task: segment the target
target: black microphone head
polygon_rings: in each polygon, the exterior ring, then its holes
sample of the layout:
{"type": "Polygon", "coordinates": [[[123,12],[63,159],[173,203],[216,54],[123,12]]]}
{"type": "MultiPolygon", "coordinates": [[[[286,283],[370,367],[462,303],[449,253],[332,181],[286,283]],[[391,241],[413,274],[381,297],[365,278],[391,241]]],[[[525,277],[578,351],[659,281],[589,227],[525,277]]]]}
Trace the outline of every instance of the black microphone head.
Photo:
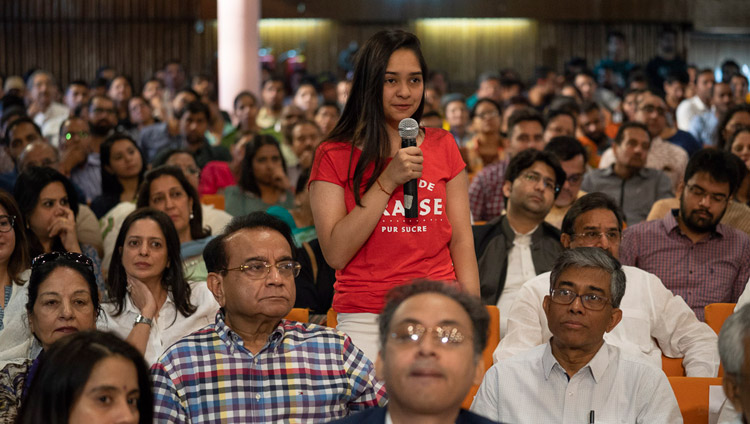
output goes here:
{"type": "Polygon", "coordinates": [[[419,127],[417,121],[412,118],[406,118],[401,120],[398,127],[399,134],[401,138],[412,139],[416,138],[419,131],[419,127]]]}

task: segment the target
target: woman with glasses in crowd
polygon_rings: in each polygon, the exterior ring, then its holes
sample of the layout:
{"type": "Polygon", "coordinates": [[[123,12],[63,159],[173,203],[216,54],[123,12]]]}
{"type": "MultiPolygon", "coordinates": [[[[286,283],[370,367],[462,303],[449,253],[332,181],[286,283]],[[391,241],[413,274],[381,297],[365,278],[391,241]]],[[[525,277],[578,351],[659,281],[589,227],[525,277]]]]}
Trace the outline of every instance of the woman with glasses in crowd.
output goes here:
{"type": "MultiPolygon", "coordinates": [[[[0,295],[0,334],[11,320],[18,320],[11,314],[6,314],[9,304],[20,296],[21,292],[25,292],[24,286],[28,278],[27,270],[30,262],[27,242],[25,233],[23,229],[23,218],[15,201],[7,192],[0,190],[0,286],[1,290],[0,295]]],[[[1,351],[8,346],[2,346],[1,351]]]]}
{"type": "Polygon", "coordinates": [[[110,293],[110,302],[105,304],[104,311],[107,319],[100,329],[107,329],[126,339],[142,353],[149,364],[153,364],[165,349],[183,337],[213,322],[219,306],[204,282],[186,282],[180,255],[180,239],[171,219],[164,213],[152,208],[143,208],[135,211],[126,218],[120,230],[115,245],[115,252],[108,271],[108,282],[110,293]]]}
{"type": "MultiPolygon", "coordinates": [[[[65,336],[83,330],[92,330],[96,328],[96,321],[100,311],[99,297],[94,272],[93,262],[86,256],[79,253],[54,251],[37,256],[32,263],[28,286],[28,300],[26,304],[26,316],[15,319],[28,320],[27,335],[29,341],[28,346],[37,345],[31,350],[39,354],[19,358],[6,364],[0,373],[0,422],[12,422],[22,401],[28,396],[30,384],[37,369],[40,360],[53,343],[65,336]]],[[[44,408],[49,406],[35,405],[36,408],[44,408]]]]}
{"type": "Polygon", "coordinates": [[[179,167],[165,165],[151,170],[146,175],[143,183],[140,188],[136,204],[138,208],[151,207],[164,212],[172,221],[179,237],[180,247],[183,262],[186,270],[185,277],[192,281],[205,281],[207,274],[202,255],[205,245],[212,239],[211,228],[204,227],[201,203],[196,190],[187,179],[179,167]]]}
{"type": "Polygon", "coordinates": [[[485,166],[504,158],[504,142],[501,134],[502,114],[502,109],[500,105],[492,99],[486,98],[481,98],[476,103],[470,114],[474,136],[471,140],[469,140],[464,148],[464,153],[470,172],[475,173],[482,169],[485,166]]]}
{"type": "Polygon", "coordinates": [[[338,314],[338,329],[348,334],[359,348],[372,360],[378,355],[377,317],[384,304],[384,296],[391,288],[419,278],[457,281],[469,293],[479,296],[479,280],[470,222],[467,173],[455,140],[449,132],[433,128],[419,128],[415,147],[403,148],[398,128],[404,118],[420,121],[424,105],[424,79],[428,72],[417,37],[407,32],[390,30],[376,33],[358,53],[351,90],[342,115],[329,137],[317,150],[310,179],[310,197],[315,226],[325,258],[337,272],[333,308],[338,314]],[[418,178],[418,218],[405,218],[403,184],[418,178]]]}
{"type": "Polygon", "coordinates": [[[30,343],[27,326],[22,318],[27,297],[30,259],[23,218],[15,201],[7,192],[0,190],[0,280],[2,289],[0,311],[0,362],[16,358],[28,357],[30,343]]]}
{"type": "Polygon", "coordinates": [[[17,423],[26,424],[70,423],[75,424],[110,423],[127,424],[151,424],[153,414],[153,401],[149,370],[140,353],[127,343],[113,334],[95,331],[82,331],[66,337],[52,345],[39,366],[34,380],[31,384],[28,397],[23,403],[17,423]]]}
{"type": "Polygon", "coordinates": [[[13,193],[25,222],[30,257],[35,257],[44,253],[55,252],[68,252],[81,253],[89,257],[93,263],[99,293],[102,299],[106,299],[106,290],[100,269],[101,265],[99,257],[94,247],[86,244],[79,243],[76,230],[76,219],[79,203],[74,189],[70,181],[56,170],[45,167],[32,167],[18,175],[13,193]]]}
{"type": "Polygon", "coordinates": [[[100,147],[102,194],[93,200],[91,207],[98,219],[103,216],[120,202],[134,202],[138,188],[142,180],[145,168],[142,155],[134,139],[125,134],[113,134],[104,141],[100,147]]]}

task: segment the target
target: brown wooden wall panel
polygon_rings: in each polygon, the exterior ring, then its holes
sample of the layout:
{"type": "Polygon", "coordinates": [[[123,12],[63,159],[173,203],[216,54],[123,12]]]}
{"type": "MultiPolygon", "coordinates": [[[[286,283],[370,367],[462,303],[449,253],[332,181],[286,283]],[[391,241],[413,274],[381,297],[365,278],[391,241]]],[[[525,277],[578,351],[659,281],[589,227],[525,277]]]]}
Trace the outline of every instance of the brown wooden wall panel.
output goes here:
{"type": "Polygon", "coordinates": [[[20,75],[32,68],[41,68],[51,71],[63,85],[74,79],[92,80],[98,67],[106,64],[131,77],[137,88],[169,59],[180,59],[189,75],[201,72],[213,73],[216,66],[217,32],[215,23],[215,0],[213,2],[213,21],[204,21],[203,33],[196,32],[196,23],[210,8],[211,0],[117,0],[16,0],[0,2],[0,72],[9,75],[20,75]]]}
{"type": "MultiPolygon", "coordinates": [[[[477,27],[469,27],[465,21],[458,20],[441,26],[418,20],[403,25],[359,24],[337,23],[320,19],[317,25],[290,27],[277,25],[271,28],[261,24],[261,46],[272,47],[276,55],[293,48],[305,47],[304,51],[308,59],[308,70],[313,73],[329,70],[338,72],[338,52],[346,48],[353,39],[361,45],[374,33],[385,28],[400,28],[414,32],[420,37],[424,54],[430,68],[447,71],[452,81],[454,89],[468,93],[474,89],[477,76],[484,71],[511,68],[518,70],[523,77],[530,77],[535,67],[541,65],[562,69],[565,61],[574,56],[584,57],[592,68],[606,52],[606,35],[609,30],[619,30],[626,35],[631,60],[645,64],[656,52],[657,41],[662,25],[651,23],[620,23],[616,24],[568,22],[539,22],[531,20],[517,20],[501,21],[495,25],[488,22],[477,27]]],[[[687,44],[686,33],[682,30],[678,38],[678,48],[684,51],[687,44]]]]}

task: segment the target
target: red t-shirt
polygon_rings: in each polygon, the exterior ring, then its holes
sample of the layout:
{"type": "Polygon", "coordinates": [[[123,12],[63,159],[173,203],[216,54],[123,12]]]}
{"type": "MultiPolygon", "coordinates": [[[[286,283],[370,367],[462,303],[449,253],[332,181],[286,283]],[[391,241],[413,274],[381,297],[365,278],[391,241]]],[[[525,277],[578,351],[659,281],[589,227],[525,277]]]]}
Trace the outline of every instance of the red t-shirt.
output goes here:
{"type": "MultiPolygon", "coordinates": [[[[384,305],[384,296],[392,288],[419,278],[426,278],[451,281],[456,279],[449,247],[452,231],[446,212],[446,183],[462,171],[465,165],[452,134],[440,129],[426,128],[425,138],[420,147],[423,153],[423,173],[418,185],[419,217],[407,220],[404,216],[403,201],[403,186],[398,187],[393,193],[379,222],[366,242],[342,270],[337,270],[333,308],[340,313],[353,313],[360,312],[379,313],[384,305]]],[[[362,152],[355,146],[351,168],[349,164],[352,144],[337,142],[326,142],[321,145],[315,155],[310,181],[325,181],[344,187],[347,214],[356,206],[350,181],[353,177],[355,166],[362,152]]],[[[366,183],[374,170],[371,164],[362,177],[361,194],[365,189],[366,183]]]]}

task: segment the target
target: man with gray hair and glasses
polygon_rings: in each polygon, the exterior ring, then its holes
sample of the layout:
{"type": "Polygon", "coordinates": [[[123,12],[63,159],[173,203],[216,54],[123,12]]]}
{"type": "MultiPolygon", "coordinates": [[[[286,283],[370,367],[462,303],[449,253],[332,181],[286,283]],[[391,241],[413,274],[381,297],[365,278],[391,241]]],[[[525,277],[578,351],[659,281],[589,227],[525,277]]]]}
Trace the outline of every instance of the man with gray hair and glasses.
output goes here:
{"type": "MultiPolygon", "coordinates": [[[[691,309],[681,297],[673,295],[655,275],[632,266],[623,266],[628,288],[624,295],[620,308],[623,312],[622,322],[613,330],[604,336],[606,342],[633,355],[645,355],[654,366],[661,367],[663,354],[672,358],[683,358],[683,365],[688,376],[705,377],[716,377],[719,365],[718,352],[716,346],[717,336],[711,328],[699,321],[691,309]]],[[[596,247],[602,249],[618,260],[623,222],[622,212],[613,199],[603,193],[590,193],[577,200],[570,208],[563,219],[561,241],[565,248],[596,247]]],[[[547,319],[542,307],[543,299],[549,289],[549,274],[545,273],[529,280],[520,289],[508,315],[508,331],[493,355],[495,361],[507,358],[548,341],[552,334],[548,328],[547,319]]]]}
{"type": "Polygon", "coordinates": [[[728,318],[722,326],[719,336],[719,351],[724,369],[723,386],[727,399],[719,417],[719,423],[726,424],[735,423],[750,423],[750,305],[744,305],[728,318]]]}
{"type": "Polygon", "coordinates": [[[612,345],[605,343],[603,335],[616,327],[624,315],[619,307],[626,288],[626,277],[619,262],[602,249],[591,247],[581,247],[563,252],[553,266],[549,280],[549,291],[542,302],[552,336],[548,342],[520,355],[498,362],[487,372],[470,410],[493,420],[516,423],[579,423],[584,422],[683,423],[676,399],[663,372],[640,356],[633,356],[612,345]]]}

